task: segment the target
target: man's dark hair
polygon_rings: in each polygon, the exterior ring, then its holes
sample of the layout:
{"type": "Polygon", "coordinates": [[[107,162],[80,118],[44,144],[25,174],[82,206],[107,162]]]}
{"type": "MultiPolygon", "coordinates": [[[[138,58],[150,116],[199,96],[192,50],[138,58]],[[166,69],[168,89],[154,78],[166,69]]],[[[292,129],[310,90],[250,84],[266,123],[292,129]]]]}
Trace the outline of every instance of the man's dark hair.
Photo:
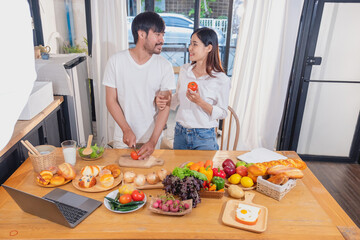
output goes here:
{"type": "Polygon", "coordinates": [[[143,30],[147,35],[150,29],[151,29],[155,32],[161,33],[160,32],[165,32],[165,24],[163,20],[157,13],[148,11],[149,12],[144,12],[137,15],[134,19],[132,23],[132,32],[134,40],[135,45],[136,44],[138,40],[138,30],[143,30]]]}

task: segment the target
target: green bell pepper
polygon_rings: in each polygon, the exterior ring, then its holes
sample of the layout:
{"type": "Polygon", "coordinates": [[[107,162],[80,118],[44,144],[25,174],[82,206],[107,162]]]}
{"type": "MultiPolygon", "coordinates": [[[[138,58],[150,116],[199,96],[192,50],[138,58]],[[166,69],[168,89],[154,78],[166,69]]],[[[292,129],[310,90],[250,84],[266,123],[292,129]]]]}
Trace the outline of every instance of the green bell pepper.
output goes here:
{"type": "Polygon", "coordinates": [[[225,184],[225,180],[223,178],[216,176],[212,178],[211,182],[216,185],[216,189],[217,191],[224,188],[225,184]]]}

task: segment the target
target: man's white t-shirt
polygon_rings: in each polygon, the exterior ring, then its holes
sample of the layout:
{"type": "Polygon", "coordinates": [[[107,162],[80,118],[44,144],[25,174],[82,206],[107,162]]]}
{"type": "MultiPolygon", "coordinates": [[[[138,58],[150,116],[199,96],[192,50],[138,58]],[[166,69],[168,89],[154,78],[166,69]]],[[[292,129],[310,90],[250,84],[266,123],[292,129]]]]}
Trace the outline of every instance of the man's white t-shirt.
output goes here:
{"type": "MultiPolygon", "coordinates": [[[[146,143],[151,136],[154,129],[157,115],[157,109],[154,101],[155,97],[159,91],[171,90],[175,89],[175,82],[173,70],[171,63],[161,56],[154,54],[146,63],[141,65],[137,64],[131,56],[129,50],[124,50],[113,55],[108,62],[104,74],[103,85],[117,89],[118,101],[123,111],[125,118],[135,135],[137,143],[146,143]]],[[[123,134],[121,128],[115,123],[114,141],[123,142],[122,138],[123,134]]]]}

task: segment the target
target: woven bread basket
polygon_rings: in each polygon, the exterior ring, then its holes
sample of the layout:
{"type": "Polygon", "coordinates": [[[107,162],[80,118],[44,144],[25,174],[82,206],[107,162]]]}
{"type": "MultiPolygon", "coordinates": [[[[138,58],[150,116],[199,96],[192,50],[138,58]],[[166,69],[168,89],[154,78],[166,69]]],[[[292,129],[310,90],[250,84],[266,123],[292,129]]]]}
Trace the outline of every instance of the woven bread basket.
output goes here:
{"type": "Polygon", "coordinates": [[[35,147],[41,154],[40,156],[34,155],[29,152],[28,153],[33,166],[34,171],[38,173],[52,166],[56,166],[56,162],[55,151],[53,150],[57,149],[54,146],[50,145],[40,145],[35,147]]]}
{"type": "Polygon", "coordinates": [[[261,176],[258,176],[257,181],[257,185],[256,189],[257,191],[275,199],[279,201],[293,188],[295,187],[296,183],[296,179],[290,179],[283,185],[278,185],[270,182],[265,179],[261,176]]]}

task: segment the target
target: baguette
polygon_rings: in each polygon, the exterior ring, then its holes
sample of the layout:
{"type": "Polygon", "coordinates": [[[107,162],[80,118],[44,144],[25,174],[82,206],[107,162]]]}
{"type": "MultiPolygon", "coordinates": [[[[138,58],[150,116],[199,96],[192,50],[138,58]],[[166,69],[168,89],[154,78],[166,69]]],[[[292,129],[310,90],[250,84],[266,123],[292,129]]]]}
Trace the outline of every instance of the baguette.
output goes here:
{"type": "Polygon", "coordinates": [[[254,164],[248,167],[248,173],[251,173],[251,175],[256,176],[262,176],[266,174],[267,167],[263,164],[259,163],[255,163],[257,164],[254,164]]]}
{"type": "Polygon", "coordinates": [[[267,169],[267,174],[272,175],[277,175],[283,173],[285,173],[289,178],[296,179],[302,178],[304,175],[301,170],[298,169],[293,167],[289,167],[282,165],[276,165],[278,166],[274,166],[267,169]]]}

